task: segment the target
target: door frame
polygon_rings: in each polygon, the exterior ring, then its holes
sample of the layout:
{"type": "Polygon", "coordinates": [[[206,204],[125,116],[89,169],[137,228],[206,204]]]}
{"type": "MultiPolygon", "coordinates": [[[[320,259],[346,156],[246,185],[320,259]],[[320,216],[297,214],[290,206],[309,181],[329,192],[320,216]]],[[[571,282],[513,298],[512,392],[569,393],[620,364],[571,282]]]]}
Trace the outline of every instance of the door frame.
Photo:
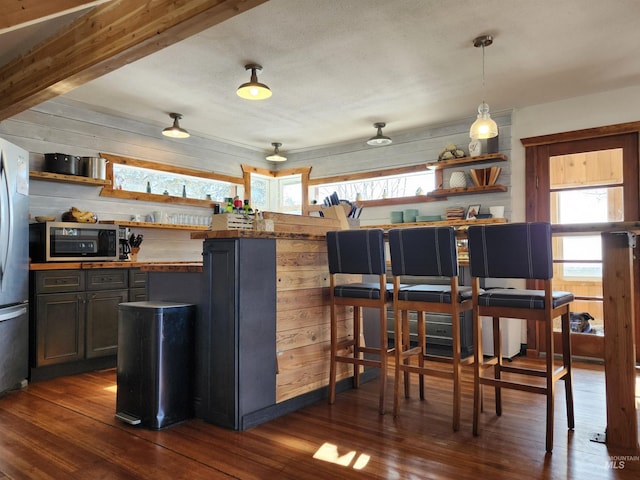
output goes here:
{"type": "MultiPolygon", "coordinates": [[[[640,160],[639,155],[640,121],[526,138],[522,138],[521,142],[525,149],[525,169],[526,221],[550,221],[549,169],[549,157],[610,148],[623,148],[624,202],[624,221],[640,220],[640,160]]],[[[593,335],[582,335],[579,342],[572,342],[572,354],[579,356],[604,358],[604,337],[593,335]]],[[[527,321],[527,353],[535,355],[545,351],[544,339],[535,322],[527,321]]],[[[636,246],[634,257],[634,296],[640,299],[640,252],[636,246]]],[[[640,329],[637,324],[640,320],[640,302],[635,302],[635,344],[640,346],[640,329]]],[[[554,351],[561,351],[560,333],[554,333],[554,351]]],[[[640,361],[640,349],[636,349],[636,361],[640,361]]],[[[535,283],[527,286],[534,289],[535,283]]]]}

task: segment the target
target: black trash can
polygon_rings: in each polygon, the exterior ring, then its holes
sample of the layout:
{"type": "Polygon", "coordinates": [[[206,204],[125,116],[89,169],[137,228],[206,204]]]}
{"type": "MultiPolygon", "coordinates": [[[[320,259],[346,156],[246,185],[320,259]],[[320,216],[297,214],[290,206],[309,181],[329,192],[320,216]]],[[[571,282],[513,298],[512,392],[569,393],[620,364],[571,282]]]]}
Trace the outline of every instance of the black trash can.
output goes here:
{"type": "Polygon", "coordinates": [[[193,416],[194,350],[193,336],[196,313],[195,305],[171,302],[145,301],[119,304],[116,418],[128,423],[158,430],[193,416]]]}

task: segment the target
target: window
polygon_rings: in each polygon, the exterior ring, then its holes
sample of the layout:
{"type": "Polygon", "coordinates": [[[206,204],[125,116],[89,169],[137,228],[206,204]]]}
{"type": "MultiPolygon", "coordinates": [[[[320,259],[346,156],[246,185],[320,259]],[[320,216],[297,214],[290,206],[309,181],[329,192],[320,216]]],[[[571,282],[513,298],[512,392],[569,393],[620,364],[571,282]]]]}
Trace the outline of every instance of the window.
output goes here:
{"type": "Polygon", "coordinates": [[[435,189],[435,171],[421,167],[419,172],[411,172],[382,176],[378,176],[369,171],[369,177],[343,181],[332,181],[313,186],[309,195],[321,205],[325,197],[329,197],[333,192],[337,193],[339,198],[351,201],[355,201],[358,195],[360,200],[375,200],[383,198],[396,198],[409,197],[418,194],[425,194],[435,189]]]}
{"type": "Polygon", "coordinates": [[[103,153],[102,157],[107,158],[107,178],[112,184],[103,188],[99,195],[110,197],[148,201],[152,202],[188,205],[200,207],[211,207],[215,203],[222,203],[225,198],[239,196],[243,198],[248,185],[245,186],[244,178],[164,164],[103,153]]]}
{"type": "Polygon", "coordinates": [[[135,192],[142,192],[167,195],[177,197],[183,197],[201,199],[211,199],[215,201],[222,202],[226,197],[243,196],[244,189],[238,185],[227,182],[181,174],[131,166],[122,164],[113,164],[114,189],[135,192]]]}

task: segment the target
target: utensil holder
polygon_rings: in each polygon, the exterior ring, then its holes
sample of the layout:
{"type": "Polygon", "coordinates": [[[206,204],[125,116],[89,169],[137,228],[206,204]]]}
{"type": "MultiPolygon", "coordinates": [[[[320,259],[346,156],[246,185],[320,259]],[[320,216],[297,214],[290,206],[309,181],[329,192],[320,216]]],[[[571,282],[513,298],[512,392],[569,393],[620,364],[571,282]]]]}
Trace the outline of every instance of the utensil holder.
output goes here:
{"type": "Polygon", "coordinates": [[[138,252],[139,254],[140,248],[141,247],[131,247],[131,250],[129,254],[130,261],[135,262],[137,262],[138,252]]]}

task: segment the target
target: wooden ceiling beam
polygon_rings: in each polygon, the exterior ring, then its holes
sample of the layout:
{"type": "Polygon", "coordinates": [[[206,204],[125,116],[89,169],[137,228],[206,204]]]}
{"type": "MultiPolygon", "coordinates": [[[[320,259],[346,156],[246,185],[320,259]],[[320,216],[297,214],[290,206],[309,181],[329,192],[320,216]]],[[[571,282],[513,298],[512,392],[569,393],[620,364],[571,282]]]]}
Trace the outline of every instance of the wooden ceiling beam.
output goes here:
{"type": "Polygon", "coordinates": [[[0,34],[6,33],[15,30],[47,20],[88,8],[90,8],[110,0],[59,0],[53,1],[31,0],[0,0],[0,12],[2,12],[0,19],[0,34]]]}
{"type": "Polygon", "coordinates": [[[96,78],[202,31],[269,0],[112,0],[94,8],[26,54],[0,68],[0,121],[73,89],[96,78]]]}

